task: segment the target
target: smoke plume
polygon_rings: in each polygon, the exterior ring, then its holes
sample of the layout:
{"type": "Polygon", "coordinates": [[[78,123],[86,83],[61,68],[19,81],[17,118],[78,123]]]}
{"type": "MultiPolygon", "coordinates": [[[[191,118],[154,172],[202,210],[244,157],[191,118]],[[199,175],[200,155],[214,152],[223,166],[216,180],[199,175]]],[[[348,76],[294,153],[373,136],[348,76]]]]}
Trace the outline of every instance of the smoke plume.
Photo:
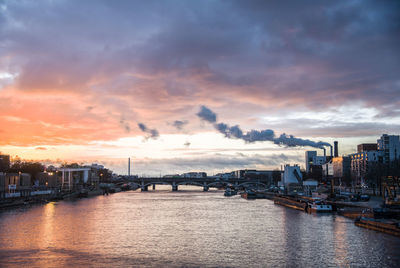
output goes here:
{"type": "Polygon", "coordinates": [[[201,111],[196,115],[203,120],[212,123],[215,129],[224,134],[226,138],[241,139],[250,143],[258,141],[271,141],[278,145],[282,145],[290,147],[301,146],[308,146],[318,148],[322,148],[325,146],[330,146],[330,144],[325,142],[320,141],[316,142],[306,139],[297,138],[292,135],[288,135],[284,133],[277,137],[274,131],[270,129],[260,130],[251,130],[245,133],[241,129],[238,125],[230,126],[222,122],[217,123],[217,116],[215,113],[205,106],[201,106],[201,111]]]}

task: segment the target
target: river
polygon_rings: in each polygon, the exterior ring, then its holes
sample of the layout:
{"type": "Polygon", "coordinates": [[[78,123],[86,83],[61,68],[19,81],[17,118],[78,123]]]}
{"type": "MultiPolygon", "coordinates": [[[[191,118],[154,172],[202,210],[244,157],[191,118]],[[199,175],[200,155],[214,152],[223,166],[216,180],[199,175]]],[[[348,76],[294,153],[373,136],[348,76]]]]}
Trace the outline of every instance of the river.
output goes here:
{"type": "Polygon", "coordinates": [[[400,238],[354,226],[353,220],[334,215],[310,215],[303,212],[275,205],[269,200],[246,201],[238,196],[224,197],[222,191],[201,192],[201,188],[181,186],[178,192],[172,192],[168,189],[145,192],[132,191],[72,201],[51,202],[47,204],[11,210],[0,211],[0,267],[130,267],[134,266],[143,267],[349,267],[400,267],[400,238]]]}

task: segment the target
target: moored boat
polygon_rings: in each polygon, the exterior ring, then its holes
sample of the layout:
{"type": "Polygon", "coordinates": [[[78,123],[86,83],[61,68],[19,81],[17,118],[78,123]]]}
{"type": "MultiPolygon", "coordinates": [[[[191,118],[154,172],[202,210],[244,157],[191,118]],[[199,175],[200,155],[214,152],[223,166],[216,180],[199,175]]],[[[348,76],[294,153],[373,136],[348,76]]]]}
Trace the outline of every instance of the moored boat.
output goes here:
{"type": "Polygon", "coordinates": [[[295,197],[289,196],[284,196],[280,195],[282,196],[275,196],[273,200],[274,200],[274,204],[276,204],[284,206],[298,210],[305,211],[306,211],[307,205],[308,204],[307,202],[295,197]]]}
{"type": "Polygon", "coordinates": [[[363,217],[374,218],[374,212],[373,210],[369,208],[351,207],[346,207],[337,210],[339,216],[340,215],[346,217],[355,219],[355,218],[359,217],[363,217]]]}
{"type": "Polygon", "coordinates": [[[226,188],[225,193],[224,191],[224,196],[230,196],[237,195],[237,191],[231,188],[226,188]]]}
{"type": "Polygon", "coordinates": [[[328,213],[332,212],[332,206],[323,202],[320,200],[315,200],[313,201],[308,203],[307,208],[308,209],[306,209],[308,213],[328,213]]]}
{"type": "Polygon", "coordinates": [[[377,219],[362,217],[360,217],[355,220],[355,225],[365,228],[373,230],[382,232],[400,237],[400,223],[397,221],[389,220],[377,219]]]}

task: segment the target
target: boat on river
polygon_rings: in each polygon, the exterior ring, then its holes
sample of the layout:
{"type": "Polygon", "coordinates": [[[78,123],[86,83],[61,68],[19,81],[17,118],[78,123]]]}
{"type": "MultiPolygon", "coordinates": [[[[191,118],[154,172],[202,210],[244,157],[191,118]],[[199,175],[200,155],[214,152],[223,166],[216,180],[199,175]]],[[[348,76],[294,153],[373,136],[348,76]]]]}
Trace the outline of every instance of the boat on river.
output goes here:
{"type": "Polygon", "coordinates": [[[278,195],[276,196],[274,196],[274,204],[276,204],[284,206],[298,210],[305,211],[306,211],[308,203],[307,201],[300,198],[294,196],[278,195]]]}
{"type": "Polygon", "coordinates": [[[237,191],[234,189],[230,188],[226,188],[225,193],[224,191],[224,196],[232,196],[237,195],[237,191]]]}
{"type": "Polygon", "coordinates": [[[308,213],[328,213],[332,212],[332,205],[326,203],[318,199],[310,202],[308,202],[306,209],[308,213]]]}
{"type": "Polygon", "coordinates": [[[362,217],[360,217],[355,220],[355,225],[365,228],[377,231],[382,232],[400,237],[400,222],[398,221],[381,219],[377,219],[362,217]]]}
{"type": "Polygon", "coordinates": [[[346,207],[337,210],[338,215],[340,215],[346,217],[356,219],[354,218],[361,217],[373,218],[375,217],[374,212],[373,210],[369,208],[355,207],[346,207]]]}

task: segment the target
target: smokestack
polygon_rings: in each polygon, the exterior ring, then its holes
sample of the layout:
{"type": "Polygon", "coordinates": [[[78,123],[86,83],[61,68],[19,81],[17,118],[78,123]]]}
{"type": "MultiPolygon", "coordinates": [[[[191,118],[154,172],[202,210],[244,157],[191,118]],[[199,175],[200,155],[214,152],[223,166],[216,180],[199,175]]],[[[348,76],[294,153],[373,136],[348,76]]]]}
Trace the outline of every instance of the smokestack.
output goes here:
{"type": "Polygon", "coordinates": [[[334,141],[334,156],[337,157],[338,157],[338,141],[334,141]]]}
{"type": "Polygon", "coordinates": [[[333,148],[334,147],[330,146],[330,155],[332,159],[333,157],[333,148]]]}
{"type": "Polygon", "coordinates": [[[323,148],[324,155],[323,155],[326,160],[326,148],[323,148]]]}
{"type": "Polygon", "coordinates": [[[128,159],[128,177],[130,177],[130,156],[128,159]]]}

